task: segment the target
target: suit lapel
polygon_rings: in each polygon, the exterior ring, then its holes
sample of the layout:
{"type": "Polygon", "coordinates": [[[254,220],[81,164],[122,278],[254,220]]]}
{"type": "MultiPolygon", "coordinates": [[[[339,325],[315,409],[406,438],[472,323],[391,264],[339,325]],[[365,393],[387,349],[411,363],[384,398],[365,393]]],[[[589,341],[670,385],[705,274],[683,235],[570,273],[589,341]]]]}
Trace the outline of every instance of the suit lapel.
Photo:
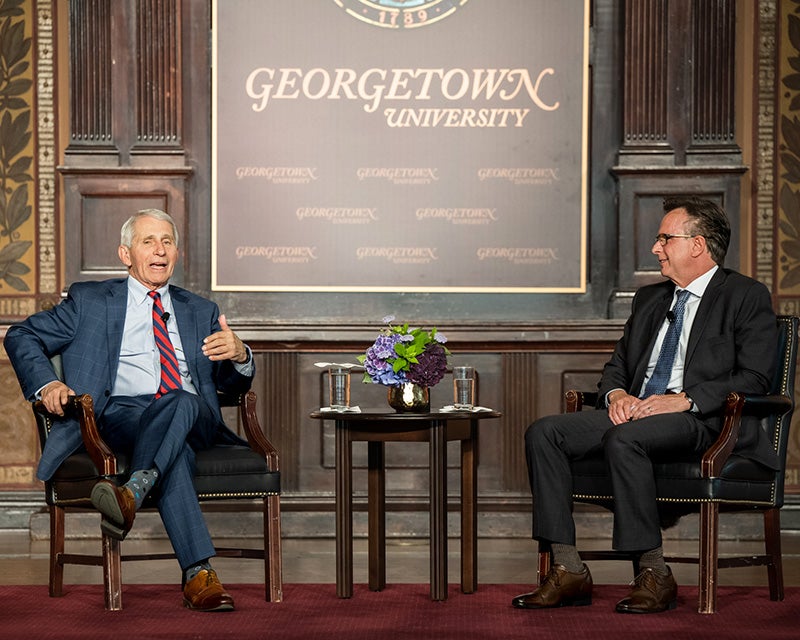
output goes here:
{"type": "Polygon", "coordinates": [[[728,275],[720,267],[713,276],[706,289],[702,297],[690,332],[684,366],[686,367],[691,360],[703,333],[705,329],[707,321],[711,312],[715,306],[722,287],[728,275]]]}
{"type": "Polygon", "coordinates": [[[109,350],[108,354],[109,360],[109,370],[111,374],[111,388],[113,388],[118,367],[125,320],[127,307],[127,279],[112,284],[110,288],[110,294],[107,298],[107,335],[109,350]]]}
{"type": "Polygon", "coordinates": [[[649,325],[640,343],[642,351],[637,360],[637,367],[633,379],[633,383],[631,391],[636,396],[644,379],[651,352],[652,352],[658,333],[670,307],[675,287],[667,287],[656,297],[651,301],[652,311],[644,310],[640,312],[648,319],[649,325]]]}
{"type": "Polygon", "coordinates": [[[196,355],[200,338],[197,334],[198,325],[193,306],[189,304],[185,295],[180,289],[170,286],[170,294],[174,311],[177,318],[177,323],[184,354],[187,360],[187,366],[193,379],[197,380],[196,355]]]}

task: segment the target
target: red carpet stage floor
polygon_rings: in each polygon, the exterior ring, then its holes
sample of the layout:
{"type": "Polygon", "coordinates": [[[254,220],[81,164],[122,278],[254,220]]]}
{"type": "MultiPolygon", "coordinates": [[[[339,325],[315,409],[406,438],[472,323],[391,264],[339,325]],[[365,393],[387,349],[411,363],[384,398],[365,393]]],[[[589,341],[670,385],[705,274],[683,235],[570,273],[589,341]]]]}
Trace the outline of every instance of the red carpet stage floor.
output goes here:
{"type": "Polygon", "coordinates": [[[509,605],[513,596],[529,589],[520,585],[481,585],[475,594],[462,594],[457,585],[451,585],[447,602],[431,602],[428,584],[392,584],[381,592],[370,592],[365,585],[355,585],[353,599],[337,599],[333,584],[286,584],[283,603],[265,603],[260,585],[227,585],[238,606],[234,613],[195,613],[182,608],[180,591],[176,585],[128,585],[123,589],[123,612],[105,612],[102,603],[102,588],[98,585],[70,585],[62,598],[48,598],[46,586],[0,586],[0,638],[107,640],[115,638],[170,639],[235,639],[328,640],[425,639],[448,640],[476,639],[603,640],[635,638],[679,640],[685,638],[767,639],[772,640],[800,638],[800,588],[789,588],[784,602],[771,602],[766,587],[720,587],[717,614],[704,616],[696,612],[696,588],[680,588],[678,609],[655,615],[621,615],[613,612],[615,602],[626,595],[626,586],[596,586],[592,606],[543,611],[516,610],[509,605]]]}

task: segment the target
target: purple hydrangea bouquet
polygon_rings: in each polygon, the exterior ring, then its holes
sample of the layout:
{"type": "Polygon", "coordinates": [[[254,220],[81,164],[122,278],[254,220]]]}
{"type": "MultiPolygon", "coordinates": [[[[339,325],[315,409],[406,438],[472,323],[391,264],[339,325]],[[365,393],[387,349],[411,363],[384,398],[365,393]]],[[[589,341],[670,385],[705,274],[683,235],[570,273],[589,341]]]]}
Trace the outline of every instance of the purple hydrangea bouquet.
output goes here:
{"type": "Polygon", "coordinates": [[[408,324],[394,325],[395,316],[388,316],[382,319],[388,327],[381,330],[379,336],[363,355],[356,357],[365,368],[363,382],[393,386],[400,386],[406,383],[410,383],[425,387],[431,387],[440,382],[446,373],[447,359],[450,353],[444,345],[447,341],[446,337],[435,328],[428,331],[420,328],[410,329],[408,324]]]}

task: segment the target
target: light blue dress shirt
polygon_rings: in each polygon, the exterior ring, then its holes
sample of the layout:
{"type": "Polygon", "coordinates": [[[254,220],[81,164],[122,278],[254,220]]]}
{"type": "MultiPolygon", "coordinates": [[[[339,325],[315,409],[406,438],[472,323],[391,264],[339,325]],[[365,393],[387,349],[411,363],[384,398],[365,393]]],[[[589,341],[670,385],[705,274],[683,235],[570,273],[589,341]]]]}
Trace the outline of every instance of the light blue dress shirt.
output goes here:
{"type": "MultiPolygon", "coordinates": [[[[132,396],[156,394],[160,383],[161,369],[159,352],[154,340],[152,318],[153,299],[148,296],[149,289],[134,278],[129,277],[127,282],[128,288],[127,306],[118,368],[111,395],[132,396]]],[[[189,372],[185,354],[178,329],[177,318],[172,305],[169,286],[157,290],[161,295],[161,300],[164,312],[169,314],[167,325],[169,336],[175,350],[179,365],[183,389],[194,394],[198,393],[189,372]]],[[[249,347],[247,347],[248,359],[246,363],[233,363],[236,370],[245,375],[253,375],[253,361],[249,347]]]]}

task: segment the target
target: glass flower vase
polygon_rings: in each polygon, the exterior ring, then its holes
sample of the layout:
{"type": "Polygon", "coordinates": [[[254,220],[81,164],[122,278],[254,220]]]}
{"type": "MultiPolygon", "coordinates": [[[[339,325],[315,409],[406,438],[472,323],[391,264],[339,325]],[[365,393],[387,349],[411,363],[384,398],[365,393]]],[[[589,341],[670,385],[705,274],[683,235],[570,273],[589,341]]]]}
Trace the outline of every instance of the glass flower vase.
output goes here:
{"type": "Polygon", "coordinates": [[[430,409],[430,399],[429,388],[408,382],[398,386],[392,386],[388,388],[388,405],[398,412],[429,413],[430,409]]]}

